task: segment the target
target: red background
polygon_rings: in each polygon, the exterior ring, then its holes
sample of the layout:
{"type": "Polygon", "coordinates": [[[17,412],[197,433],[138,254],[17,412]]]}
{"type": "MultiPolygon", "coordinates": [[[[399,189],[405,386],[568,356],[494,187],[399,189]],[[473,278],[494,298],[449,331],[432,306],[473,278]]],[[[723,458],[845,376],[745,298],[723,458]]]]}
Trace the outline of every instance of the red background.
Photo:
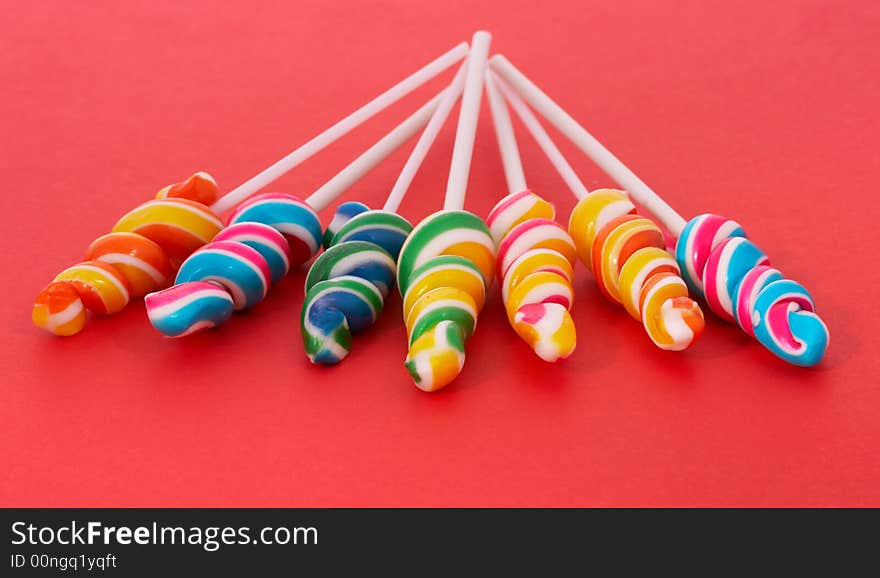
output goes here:
{"type": "MultiPolygon", "coordinates": [[[[2,209],[8,222],[2,261],[7,281],[0,310],[3,335],[0,416],[0,505],[13,506],[718,505],[880,505],[880,404],[876,300],[878,259],[867,237],[877,222],[880,78],[880,5],[870,1],[531,2],[289,2],[282,8],[258,2],[59,2],[6,2],[0,30],[2,209]],[[312,367],[302,352],[298,326],[304,273],[291,274],[260,306],[219,329],[179,341],[158,338],[139,303],[69,339],[52,338],[30,324],[32,297],[128,209],[197,170],[208,170],[228,190],[481,27],[494,32],[493,50],[503,52],[687,217],[709,210],[739,219],[782,270],[810,288],[833,337],[826,360],[815,370],[787,366],[735,328],[711,318],[701,342],[683,355],[659,352],[622,309],[604,301],[581,265],[576,282],[580,347],[568,362],[550,366],[536,359],[507,326],[496,289],[480,320],[461,379],[439,394],[427,395],[414,388],[401,364],[406,352],[399,297],[393,296],[375,330],[357,339],[351,356],[336,368],[312,367]]],[[[443,85],[440,79],[277,182],[277,190],[307,194],[443,85]]],[[[468,208],[484,216],[506,188],[485,102],[469,185],[468,208]]],[[[402,207],[413,222],[440,206],[455,127],[448,123],[402,207]]],[[[556,203],[564,222],[574,201],[524,130],[517,128],[530,187],[556,203]]],[[[381,204],[408,152],[401,150],[343,198],[381,204]]],[[[557,139],[589,188],[613,184],[561,138],[557,139]]]]}

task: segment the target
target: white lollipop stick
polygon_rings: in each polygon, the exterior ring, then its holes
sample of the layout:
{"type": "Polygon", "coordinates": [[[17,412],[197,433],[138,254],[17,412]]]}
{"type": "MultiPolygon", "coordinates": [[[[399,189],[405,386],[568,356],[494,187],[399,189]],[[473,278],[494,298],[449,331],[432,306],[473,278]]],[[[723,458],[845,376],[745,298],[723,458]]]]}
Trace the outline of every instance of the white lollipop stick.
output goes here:
{"type": "Polygon", "coordinates": [[[686,222],[679,214],[556,103],[504,57],[496,54],[491,60],[491,65],[495,71],[517,91],[520,95],[587,155],[606,173],[628,192],[641,205],[668,229],[675,237],[679,236],[686,222]]]}
{"type": "Polygon", "coordinates": [[[449,87],[443,92],[442,97],[431,118],[406,162],[383,207],[385,211],[396,212],[414,178],[437,136],[447,119],[455,103],[461,94],[464,87],[465,77],[467,66],[467,61],[459,70],[449,87]]]}
{"type": "Polygon", "coordinates": [[[487,70],[485,77],[486,90],[504,171],[509,193],[513,194],[526,190],[527,186],[522,164],[509,112],[499,91],[493,74],[487,70]]]}
{"type": "Polygon", "coordinates": [[[374,144],[346,167],[309,196],[306,201],[316,212],[320,212],[378,165],[412,137],[428,123],[448,89],[442,91],[425,104],[409,117],[374,144]]]}
{"type": "Polygon", "coordinates": [[[515,92],[499,77],[495,73],[490,71],[489,75],[496,81],[498,87],[527,129],[571,191],[577,200],[583,199],[589,192],[537,118],[515,92]]]}
{"type": "Polygon", "coordinates": [[[487,31],[477,31],[472,38],[470,55],[468,59],[467,75],[458,122],[444,205],[445,210],[463,210],[475,135],[482,97],[483,80],[492,36],[487,31]]]}
{"type": "Polygon", "coordinates": [[[461,43],[383,93],[353,113],[341,120],[289,154],[225,195],[210,207],[214,212],[220,214],[230,209],[254,193],[277,179],[333,142],[439,74],[463,58],[468,52],[468,43],[461,43]]]}

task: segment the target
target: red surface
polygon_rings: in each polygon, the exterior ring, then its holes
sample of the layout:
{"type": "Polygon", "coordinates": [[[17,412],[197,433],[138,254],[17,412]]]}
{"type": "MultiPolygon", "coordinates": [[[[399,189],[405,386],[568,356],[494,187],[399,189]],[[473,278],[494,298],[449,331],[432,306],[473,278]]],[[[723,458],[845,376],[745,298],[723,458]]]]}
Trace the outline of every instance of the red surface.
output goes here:
{"type": "MultiPolygon", "coordinates": [[[[7,281],[2,304],[2,401],[0,405],[0,505],[11,506],[657,505],[880,505],[880,403],[877,326],[878,260],[869,233],[876,225],[880,135],[880,6],[875,2],[600,2],[503,2],[466,12],[471,2],[297,2],[280,9],[253,2],[219,8],[217,3],[21,2],[7,5],[0,27],[3,206],[7,226],[2,262],[7,281]],[[582,266],[578,266],[576,315],[581,345],[570,361],[553,367],[537,360],[507,326],[496,289],[470,345],[464,374],[441,394],[418,392],[404,371],[405,337],[396,295],[373,331],[357,339],[351,357],[334,369],[312,367],[302,353],[298,325],[303,272],[290,276],[258,308],[218,330],[178,341],[160,339],[149,326],[140,303],[70,339],[56,339],[30,326],[30,307],[36,292],[122,214],[166,185],[203,168],[229,189],[479,28],[493,30],[495,50],[504,52],[686,216],[709,210],[737,218],[784,272],[808,286],[833,334],[827,359],[813,371],[787,366],[737,330],[711,317],[703,340],[684,355],[659,352],[623,310],[604,301],[582,266]]],[[[308,193],[443,84],[434,83],[278,182],[277,190],[308,193]]],[[[488,112],[484,106],[470,181],[468,208],[484,216],[505,188],[488,112]]],[[[402,208],[413,221],[440,206],[454,130],[448,125],[402,208]]],[[[574,202],[525,132],[517,128],[531,187],[556,203],[564,221],[574,202]]],[[[344,197],[379,205],[406,156],[402,151],[344,197]]],[[[566,142],[563,148],[590,188],[612,184],[566,142]]]]}

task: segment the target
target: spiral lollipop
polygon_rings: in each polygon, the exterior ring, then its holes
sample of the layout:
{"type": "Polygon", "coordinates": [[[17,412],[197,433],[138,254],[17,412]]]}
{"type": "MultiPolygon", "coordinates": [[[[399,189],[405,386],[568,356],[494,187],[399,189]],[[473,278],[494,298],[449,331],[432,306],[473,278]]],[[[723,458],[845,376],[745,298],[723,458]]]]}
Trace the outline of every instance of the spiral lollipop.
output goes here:
{"type": "Polygon", "coordinates": [[[475,215],[463,210],[469,170],[482,93],[483,76],[491,38],[487,32],[478,32],[473,36],[444,206],[443,210],[428,216],[415,227],[400,250],[397,274],[398,289],[404,300],[404,317],[408,333],[409,349],[405,364],[417,387],[425,391],[435,391],[444,387],[460,373],[465,360],[464,345],[474,332],[478,313],[484,301],[486,287],[490,286],[494,276],[494,245],[486,224],[475,215]]]}
{"type": "MultiPolygon", "coordinates": [[[[785,278],[778,270],[770,268],[766,255],[748,239],[740,224],[717,215],[700,215],[687,222],[631,171],[559,106],[501,55],[492,59],[492,68],[516,89],[518,93],[539,111],[602,169],[622,186],[677,238],[675,257],[680,273],[691,290],[703,296],[710,308],[723,319],[737,322],[744,331],[753,336],[772,353],[794,365],[811,366],[820,362],[827,349],[829,335],[827,327],[815,312],[814,300],[803,286],[785,278]]],[[[608,206],[616,204],[617,209],[604,208],[607,215],[600,214],[595,223],[598,228],[634,229],[633,216],[619,213],[621,206],[619,198],[608,206]]],[[[600,233],[579,227],[592,242],[591,255],[600,241],[600,233]]],[[[602,251],[613,245],[617,237],[611,232],[601,238],[602,251]]],[[[589,217],[577,222],[589,226],[589,217]]],[[[597,209],[591,205],[584,213],[597,209]]],[[[615,287],[611,279],[610,292],[615,287]]]]}
{"type": "Polygon", "coordinates": [[[699,306],[689,298],[686,286],[671,255],[665,251],[665,242],[659,227],[648,219],[634,215],[635,207],[622,192],[605,189],[589,193],[537,119],[520,99],[502,80],[498,79],[499,85],[522,121],[579,201],[571,215],[569,230],[579,257],[594,274],[601,293],[614,302],[620,303],[633,318],[641,322],[655,345],[665,350],[683,350],[692,345],[704,328],[704,319],[699,306]]]}
{"type": "MultiPolygon", "coordinates": [[[[467,43],[462,43],[436,59],[257,175],[219,199],[217,185],[207,173],[199,172],[185,181],[163,188],[154,199],[127,213],[115,225],[111,234],[96,240],[87,252],[87,261],[65,270],[35,298],[32,316],[34,324],[57,335],[69,336],[78,333],[84,327],[87,311],[103,315],[119,312],[130,300],[165,287],[170,283],[178,266],[197,249],[210,241],[223,228],[219,216],[404,96],[462,59],[467,52],[467,43]]],[[[196,292],[186,297],[191,301],[196,292]]]]}
{"type": "Polygon", "coordinates": [[[122,217],[108,234],[96,239],[86,251],[86,260],[63,271],[36,297],[32,313],[33,324],[61,336],[72,336],[84,328],[88,311],[100,315],[112,315],[122,310],[130,301],[169,284],[175,267],[198,247],[211,240],[222,227],[219,217],[204,203],[216,200],[218,189],[210,174],[199,172],[182,182],[163,188],[154,200],[145,203],[122,217]]]}
{"type": "Polygon", "coordinates": [[[572,272],[575,259],[575,246],[570,236],[555,220],[555,209],[550,203],[528,190],[509,114],[492,74],[487,74],[485,80],[494,124],[509,192],[490,212],[487,222],[497,248],[497,269],[502,285],[502,296],[511,326],[539,357],[549,362],[565,359],[574,351],[576,344],[576,328],[569,312],[573,302],[572,272]]]}
{"type": "Polygon", "coordinates": [[[397,257],[413,226],[396,212],[417,171],[463,89],[465,69],[463,65],[452,83],[445,91],[381,210],[371,210],[362,203],[352,202],[340,204],[324,235],[326,251],[311,266],[305,285],[306,294],[301,315],[301,331],[306,352],[312,363],[336,364],[346,357],[350,350],[352,333],[362,331],[373,324],[394,284],[397,268],[397,257]]]}
{"type": "MultiPolygon", "coordinates": [[[[211,241],[185,260],[178,271],[174,286],[146,296],[145,300],[148,317],[155,328],[165,336],[181,337],[203,329],[214,327],[228,320],[232,312],[249,309],[265,298],[271,285],[284,277],[291,268],[298,267],[313,257],[321,247],[323,234],[317,213],[349,188],[426,124],[439,101],[439,96],[432,99],[370,148],[304,201],[287,194],[267,193],[254,196],[243,203],[231,214],[228,226],[211,241]],[[211,283],[227,292],[228,299],[205,287],[204,283],[211,283]]],[[[335,251],[322,261],[320,269],[340,254],[335,251]]],[[[350,254],[347,264],[359,257],[350,254]]],[[[394,277],[392,271],[384,275],[389,279],[394,277]]]]}

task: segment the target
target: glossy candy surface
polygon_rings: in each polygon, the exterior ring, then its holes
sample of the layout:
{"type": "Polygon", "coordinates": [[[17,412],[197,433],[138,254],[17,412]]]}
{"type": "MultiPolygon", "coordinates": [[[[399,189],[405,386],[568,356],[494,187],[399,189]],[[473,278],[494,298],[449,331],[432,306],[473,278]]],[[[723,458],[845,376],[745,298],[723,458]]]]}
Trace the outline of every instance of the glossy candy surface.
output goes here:
{"type": "Polygon", "coordinates": [[[324,364],[336,364],[347,356],[351,346],[351,334],[365,329],[374,323],[383,306],[382,296],[374,285],[359,277],[347,275],[316,283],[306,295],[301,315],[301,331],[306,352],[312,362],[324,364]]]}
{"type": "Polygon", "coordinates": [[[287,238],[290,251],[290,267],[297,267],[305,263],[315,255],[321,246],[323,234],[318,216],[310,206],[295,196],[279,193],[266,193],[252,197],[240,205],[229,218],[229,225],[244,222],[254,222],[266,224],[277,230],[287,238]]]}
{"type": "Polygon", "coordinates": [[[396,273],[396,263],[389,253],[377,245],[362,241],[350,241],[341,244],[332,246],[318,257],[308,272],[305,283],[306,292],[318,282],[345,275],[351,275],[359,277],[373,284],[379,290],[384,300],[393,285],[396,273]]]}
{"type": "Polygon", "coordinates": [[[263,223],[249,222],[240,222],[228,226],[215,236],[214,241],[229,241],[244,244],[257,251],[264,258],[270,269],[272,283],[276,283],[286,276],[290,269],[291,257],[289,244],[284,236],[276,229],[263,223]]]}
{"type": "Polygon", "coordinates": [[[676,244],[676,259],[689,286],[693,287],[703,295],[711,309],[721,318],[736,323],[747,333],[753,336],[775,355],[794,365],[811,366],[819,363],[824,356],[829,342],[828,328],[815,312],[815,305],[810,294],[802,285],[787,279],[777,270],[770,267],[768,257],[749,240],[740,224],[717,215],[705,214],[688,221],[676,244]]]}
{"type": "Polygon", "coordinates": [[[244,202],[231,214],[228,226],[217,234],[214,241],[202,247],[182,263],[175,279],[176,285],[157,295],[184,296],[189,300],[185,309],[177,313],[173,323],[165,322],[166,314],[153,311],[154,307],[166,307],[161,299],[146,299],[148,317],[159,332],[170,337],[185,336],[200,330],[214,327],[228,320],[232,311],[251,308],[265,298],[271,285],[281,280],[291,269],[309,260],[320,247],[321,230],[317,215],[309,206],[295,196],[277,193],[267,193],[255,196],[244,202]],[[227,292],[228,301],[220,297],[214,291],[201,285],[200,294],[206,298],[190,298],[190,291],[178,288],[179,284],[190,286],[198,282],[207,282],[227,292]]]}
{"type": "Polygon", "coordinates": [[[32,317],[34,324],[57,335],[68,336],[76,334],[84,328],[87,310],[100,314],[118,313],[131,299],[138,299],[169,284],[175,268],[196,249],[211,240],[222,227],[221,220],[203,203],[212,203],[219,195],[216,183],[207,173],[199,172],[182,182],[163,187],[152,201],[142,204],[119,219],[111,233],[98,238],[86,250],[86,261],[66,270],[35,299],[32,317]]]}
{"type": "Polygon", "coordinates": [[[327,250],[315,260],[307,275],[305,286],[306,294],[301,317],[301,331],[306,352],[312,363],[337,364],[349,354],[351,345],[351,332],[364,330],[375,321],[395,281],[397,271],[396,256],[412,228],[409,222],[396,214],[380,210],[372,210],[360,203],[343,203],[337,210],[325,235],[330,240],[327,250]],[[378,295],[378,303],[373,299],[378,295]]]}
{"type": "Polygon", "coordinates": [[[132,210],[119,219],[112,229],[114,233],[124,232],[137,234],[145,237],[161,247],[173,264],[178,264],[200,247],[213,239],[223,226],[221,220],[203,204],[183,198],[167,198],[149,201],[132,210]]]}
{"type": "Polygon", "coordinates": [[[328,225],[323,236],[323,246],[325,250],[331,246],[333,238],[342,226],[355,216],[359,214],[370,210],[369,206],[357,201],[350,201],[340,204],[337,208],[331,221],[328,225]]]}
{"type": "Polygon", "coordinates": [[[427,392],[436,391],[443,388],[456,378],[463,368],[465,357],[464,343],[465,339],[461,327],[452,321],[443,320],[431,328],[410,344],[408,353],[404,364],[417,387],[427,392]]]}
{"type": "Polygon", "coordinates": [[[688,348],[702,334],[705,324],[701,309],[688,295],[687,285],[679,276],[678,266],[665,249],[665,239],[659,227],[650,220],[635,214],[635,208],[623,191],[604,189],[591,192],[577,204],[570,217],[569,230],[576,246],[578,255],[593,273],[600,291],[609,299],[622,305],[632,317],[641,322],[646,332],[660,349],[678,351],[688,348]]]}
{"type": "Polygon", "coordinates": [[[64,282],[54,282],[49,285],[37,296],[32,312],[32,320],[35,325],[59,336],[72,336],[82,330],[86,320],[86,310],[78,292],[71,283],[64,282]]]}
{"type": "Polygon", "coordinates": [[[114,267],[98,261],[87,261],[70,267],[56,276],[53,282],[67,282],[76,290],[87,309],[95,313],[103,315],[111,315],[119,312],[127,305],[130,299],[130,290],[125,279],[114,267]]]}
{"type": "Polygon", "coordinates": [[[495,248],[486,224],[474,214],[464,211],[439,211],[427,217],[415,227],[401,250],[398,266],[398,287],[401,295],[405,295],[414,270],[432,258],[444,255],[456,255],[471,261],[480,271],[486,287],[490,286],[494,278],[495,248]]]}
{"type": "Polygon", "coordinates": [[[497,259],[498,273],[502,283],[502,296],[510,325],[542,360],[553,362],[568,358],[576,347],[576,328],[569,312],[573,302],[572,272],[577,253],[570,235],[555,221],[555,210],[552,205],[529,191],[509,195],[500,201],[490,213],[489,221],[498,250],[497,259]]]}
{"type": "Polygon", "coordinates": [[[380,247],[389,253],[395,260],[399,257],[400,250],[413,228],[407,220],[394,213],[380,210],[371,210],[358,214],[343,224],[332,238],[331,245],[338,245],[350,241],[363,241],[371,243],[380,247]]]}
{"type": "Polygon", "coordinates": [[[209,206],[218,200],[220,196],[219,188],[216,182],[212,176],[205,172],[197,172],[184,181],[167,186],[160,190],[156,195],[156,199],[171,198],[185,198],[209,206]]]}
{"type": "Polygon", "coordinates": [[[527,220],[539,218],[551,220],[555,218],[555,209],[553,205],[529,190],[519,192],[508,195],[496,204],[490,212],[486,221],[493,239],[500,240],[515,226],[527,220]]]}
{"type": "Polygon", "coordinates": [[[176,284],[198,281],[213,282],[226,290],[232,297],[236,310],[251,308],[265,298],[268,291],[271,275],[267,262],[258,251],[244,244],[228,241],[215,241],[206,245],[187,259],[181,266],[175,280],[176,284]]]}
{"type": "Polygon", "coordinates": [[[494,278],[495,256],[494,245],[488,227],[477,216],[465,211],[440,211],[427,217],[415,227],[401,249],[398,264],[398,288],[404,299],[404,313],[409,339],[409,349],[405,364],[416,385],[424,391],[435,391],[448,385],[462,370],[465,358],[464,345],[475,329],[478,314],[485,300],[486,289],[494,278]]]}
{"type": "Polygon", "coordinates": [[[195,281],[177,284],[165,290],[147,295],[145,300],[149,321],[161,333],[170,337],[181,337],[200,330],[217,326],[228,320],[235,307],[232,296],[223,288],[213,282],[195,281]]]}
{"type": "Polygon", "coordinates": [[[130,289],[132,298],[141,298],[148,293],[168,286],[173,276],[172,266],[166,254],[159,245],[143,236],[133,233],[111,233],[98,238],[88,248],[85,256],[87,260],[96,260],[110,265],[120,273],[126,280],[130,289]]]}

